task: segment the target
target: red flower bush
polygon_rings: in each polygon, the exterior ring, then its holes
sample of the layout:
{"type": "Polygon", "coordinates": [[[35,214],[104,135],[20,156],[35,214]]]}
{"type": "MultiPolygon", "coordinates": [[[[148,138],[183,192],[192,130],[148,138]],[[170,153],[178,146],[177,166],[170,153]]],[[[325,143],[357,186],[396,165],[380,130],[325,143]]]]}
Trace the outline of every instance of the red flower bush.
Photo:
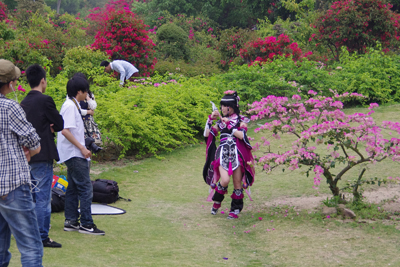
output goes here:
{"type": "Polygon", "coordinates": [[[339,61],[340,46],[346,46],[349,52],[365,53],[367,47],[375,46],[377,41],[381,42],[384,48],[389,48],[399,41],[399,30],[400,26],[399,21],[399,15],[390,10],[392,4],[379,0],[341,0],[343,1],[334,2],[328,10],[320,17],[317,20],[314,27],[318,29],[318,34],[312,37],[317,42],[316,45],[323,44],[327,45],[333,54],[334,58],[339,61]]]}
{"type": "Polygon", "coordinates": [[[221,62],[220,62],[223,67],[227,65],[232,62],[235,58],[239,56],[241,50],[245,45],[247,43],[256,39],[256,33],[253,31],[245,29],[241,29],[237,30],[234,28],[222,31],[216,49],[221,53],[222,57],[221,62]]]}
{"type": "Polygon", "coordinates": [[[149,76],[153,71],[156,60],[153,56],[155,51],[153,50],[155,45],[148,35],[149,33],[146,29],[147,25],[125,6],[123,9],[114,9],[119,7],[118,6],[106,5],[105,9],[100,9],[92,10],[93,14],[89,15],[90,19],[99,23],[99,29],[95,37],[95,41],[92,45],[93,48],[103,50],[113,59],[122,59],[130,62],[138,68],[141,76],[149,76]]]}
{"type": "Polygon", "coordinates": [[[4,5],[4,3],[0,1],[0,22],[7,19],[8,18],[7,13],[7,7],[5,3],[4,5]]]}
{"type": "Polygon", "coordinates": [[[264,38],[258,38],[257,40],[246,43],[243,49],[240,50],[240,56],[244,59],[249,63],[252,64],[255,62],[265,62],[271,60],[273,60],[274,56],[279,55],[287,57],[292,56],[294,60],[298,60],[313,53],[309,52],[304,55],[302,51],[298,46],[296,42],[291,43],[290,39],[286,34],[281,34],[278,38],[271,36],[264,38]]]}

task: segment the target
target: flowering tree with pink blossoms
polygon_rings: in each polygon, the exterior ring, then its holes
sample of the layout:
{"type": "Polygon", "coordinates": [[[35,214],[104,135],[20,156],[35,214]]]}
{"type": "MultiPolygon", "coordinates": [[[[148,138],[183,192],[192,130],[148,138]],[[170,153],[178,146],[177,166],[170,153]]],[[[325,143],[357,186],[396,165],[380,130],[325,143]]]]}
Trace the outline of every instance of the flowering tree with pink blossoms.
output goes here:
{"type": "MultiPolygon", "coordinates": [[[[355,93],[345,93],[341,95],[336,94],[332,97],[317,96],[316,92],[311,90],[307,93],[312,96],[307,100],[303,101],[299,95],[294,95],[291,100],[286,97],[269,96],[253,103],[249,112],[253,113],[252,120],[270,119],[255,132],[264,131],[272,132],[272,136],[279,140],[281,134],[293,134],[297,139],[292,144],[292,149],[282,153],[274,153],[269,150],[258,159],[258,163],[268,172],[279,166],[287,166],[291,171],[306,166],[308,167],[307,175],[312,169],[315,174],[314,181],[315,188],[319,185],[323,176],[326,180],[333,195],[338,197],[340,190],[337,185],[345,173],[355,166],[364,163],[374,164],[390,157],[393,161],[400,161],[400,139],[394,137],[389,140],[384,137],[382,132],[383,128],[390,129],[400,135],[400,122],[383,121],[379,127],[371,116],[378,104],[374,103],[370,104],[368,113],[357,113],[348,115],[343,112],[343,102],[346,101],[366,98],[362,95],[355,93]],[[326,150],[317,149],[318,144],[326,146],[326,150]]],[[[365,172],[364,168],[353,187],[353,193],[355,197],[359,196],[357,191],[358,185],[362,184],[362,177],[365,172]]],[[[265,146],[269,147],[270,143],[266,138],[262,137],[265,146]]],[[[255,148],[260,150],[260,144],[256,143],[255,148]]]]}

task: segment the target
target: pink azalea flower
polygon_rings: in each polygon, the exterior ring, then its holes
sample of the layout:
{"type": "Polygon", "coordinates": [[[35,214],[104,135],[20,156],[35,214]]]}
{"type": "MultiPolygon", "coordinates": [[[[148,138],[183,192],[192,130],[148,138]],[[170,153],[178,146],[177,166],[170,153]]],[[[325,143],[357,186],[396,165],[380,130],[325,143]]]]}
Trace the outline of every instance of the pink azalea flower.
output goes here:
{"type": "Polygon", "coordinates": [[[19,91],[26,92],[26,91],[20,84],[17,89],[19,91]]]}

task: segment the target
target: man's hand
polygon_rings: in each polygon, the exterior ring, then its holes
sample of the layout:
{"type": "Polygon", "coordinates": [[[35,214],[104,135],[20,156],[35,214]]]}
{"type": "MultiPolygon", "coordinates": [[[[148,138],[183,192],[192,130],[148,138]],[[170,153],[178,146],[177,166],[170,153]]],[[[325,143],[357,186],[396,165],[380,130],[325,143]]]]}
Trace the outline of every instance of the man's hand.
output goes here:
{"type": "Polygon", "coordinates": [[[94,111],[89,109],[88,108],[87,113],[88,115],[92,115],[93,116],[94,115],[94,111]]]}
{"type": "Polygon", "coordinates": [[[90,158],[92,156],[91,152],[87,149],[85,148],[87,147],[82,147],[80,150],[82,154],[85,158],[90,158]]]}
{"type": "Polygon", "coordinates": [[[28,148],[24,146],[23,147],[23,148],[25,156],[26,157],[28,162],[31,160],[30,152],[28,148]]]}
{"type": "Polygon", "coordinates": [[[54,127],[53,129],[54,124],[50,124],[51,133],[54,133],[54,127]]]}

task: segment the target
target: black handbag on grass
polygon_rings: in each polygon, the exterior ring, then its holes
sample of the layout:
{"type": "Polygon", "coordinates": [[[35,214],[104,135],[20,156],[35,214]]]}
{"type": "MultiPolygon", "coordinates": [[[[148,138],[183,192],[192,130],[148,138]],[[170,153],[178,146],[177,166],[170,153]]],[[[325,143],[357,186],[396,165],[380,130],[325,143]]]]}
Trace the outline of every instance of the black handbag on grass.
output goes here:
{"type": "Polygon", "coordinates": [[[51,212],[59,212],[64,211],[65,207],[65,192],[58,188],[54,187],[52,188],[51,205],[51,212]]]}
{"type": "Polygon", "coordinates": [[[92,202],[104,203],[107,204],[116,202],[120,197],[119,196],[119,189],[118,184],[116,181],[103,179],[96,179],[95,181],[91,181],[93,186],[93,198],[92,202]]]}

